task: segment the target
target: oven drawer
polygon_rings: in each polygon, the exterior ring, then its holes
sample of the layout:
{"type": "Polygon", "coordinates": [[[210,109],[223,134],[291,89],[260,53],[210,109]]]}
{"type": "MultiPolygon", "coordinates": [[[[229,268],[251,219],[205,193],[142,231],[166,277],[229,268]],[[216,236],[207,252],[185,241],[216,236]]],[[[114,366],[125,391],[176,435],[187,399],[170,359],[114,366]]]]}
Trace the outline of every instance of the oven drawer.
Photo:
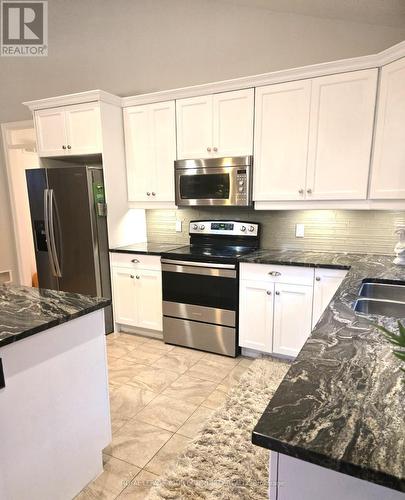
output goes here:
{"type": "Polygon", "coordinates": [[[261,281],[276,283],[292,284],[313,285],[314,275],[314,268],[310,268],[298,266],[275,265],[269,264],[260,264],[240,263],[240,279],[244,280],[261,281]]]}
{"type": "Polygon", "coordinates": [[[198,306],[190,304],[163,301],[163,315],[178,318],[217,324],[218,325],[222,325],[234,327],[236,326],[235,316],[236,317],[235,311],[214,308],[210,307],[198,306]]]}
{"type": "Polygon", "coordinates": [[[163,321],[163,338],[166,343],[189,347],[210,352],[221,354],[234,357],[237,355],[236,329],[228,327],[168,317],[164,316],[163,321]]]}
{"type": "Polygon", "coordinates": [[[115,267],[123,267],[136,269],[161,270],[160,256],[139,254],[129,253],[111,253],[111,265],[115,267]]]}

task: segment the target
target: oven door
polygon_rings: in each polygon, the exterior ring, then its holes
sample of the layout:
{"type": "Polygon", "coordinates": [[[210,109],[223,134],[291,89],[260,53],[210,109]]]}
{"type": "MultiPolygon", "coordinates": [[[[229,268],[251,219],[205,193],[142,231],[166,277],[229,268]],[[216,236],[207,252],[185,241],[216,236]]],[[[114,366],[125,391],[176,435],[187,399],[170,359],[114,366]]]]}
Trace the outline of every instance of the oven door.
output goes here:
{"type": "Polygon", "coordinates": [[[230,206],[239,204],[237,182],[237,175],[238,167],[223,167],[211,168],[179,169],[175,169],[176,199],[176,206],[221,205],[226,205],[230,206]]]}

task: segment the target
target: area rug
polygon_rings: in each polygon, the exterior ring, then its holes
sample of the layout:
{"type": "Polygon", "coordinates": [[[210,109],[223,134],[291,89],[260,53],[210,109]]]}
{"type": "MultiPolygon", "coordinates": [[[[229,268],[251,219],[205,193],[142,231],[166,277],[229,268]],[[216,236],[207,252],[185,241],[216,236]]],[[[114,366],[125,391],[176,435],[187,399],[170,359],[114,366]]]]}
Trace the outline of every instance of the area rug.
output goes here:
{"type": "Polygon", "coordinates": [[[156,483],[148,496],[149,500],[173,499],[190,500],[202,499],[207,500],[219,499],[226,500],[263,500],[268,498],[268,473],[269,451],[251,444],[251,433],[260,416],[289,368],[288,363],[268,358],[262,358],[254,361],[243,375],[238,385],[232,389],[224,405],[217,410],[207,422],[201,432],[156,483]]]}

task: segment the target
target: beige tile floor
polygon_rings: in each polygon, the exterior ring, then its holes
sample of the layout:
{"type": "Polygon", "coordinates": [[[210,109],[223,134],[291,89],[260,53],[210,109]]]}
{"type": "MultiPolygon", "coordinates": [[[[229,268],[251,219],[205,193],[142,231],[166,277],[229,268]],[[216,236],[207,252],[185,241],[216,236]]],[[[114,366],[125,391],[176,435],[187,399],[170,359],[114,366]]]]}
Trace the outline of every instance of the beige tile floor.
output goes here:
{"type": "Polygon", "coordinates": [[[253,360],[241,357],[234,359],[184,348],[166,345],[161,341],[123,333],[109,335],[107,339],[112,427],[113,440],[110,446],[104,450],[104,472],[77,496],[78,500],[144,499],[154,483],[175,458],[198,433],[213,411],[225,401],[228,392],[238,381],[253,360]]]}

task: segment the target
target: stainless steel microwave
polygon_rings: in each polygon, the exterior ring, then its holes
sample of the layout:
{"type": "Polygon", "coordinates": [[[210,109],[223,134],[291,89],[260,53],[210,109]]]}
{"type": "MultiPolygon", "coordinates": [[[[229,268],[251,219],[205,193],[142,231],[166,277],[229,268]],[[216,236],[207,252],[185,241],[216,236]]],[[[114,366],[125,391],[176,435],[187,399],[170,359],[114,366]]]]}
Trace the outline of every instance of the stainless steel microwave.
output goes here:
{"type": "Polygon", "coordinates": [[[252,175],[253,157],[248,155],[243,157],[229,157],[187,160],[175,160],[175,197],[177,206],[252,206],[252,175]]]}

